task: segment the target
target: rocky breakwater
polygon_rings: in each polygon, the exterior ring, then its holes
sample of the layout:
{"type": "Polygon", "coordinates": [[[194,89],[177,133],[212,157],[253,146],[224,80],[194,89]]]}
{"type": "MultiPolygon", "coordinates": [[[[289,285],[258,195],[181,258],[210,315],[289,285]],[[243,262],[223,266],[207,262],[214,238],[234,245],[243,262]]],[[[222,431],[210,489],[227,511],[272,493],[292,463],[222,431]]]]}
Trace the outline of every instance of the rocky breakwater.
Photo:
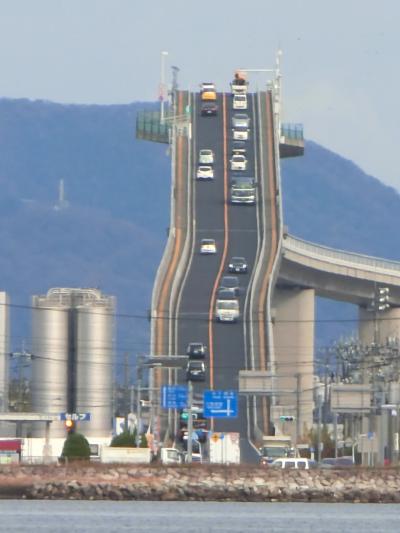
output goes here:
{"type": "Polygon", "coordinates": [[[115,466],[74,464],[66,466],[14,466],[0,467],[0,498],[104,500],[120,500],[239,501],[266,502],[270,501],[363,502],[400,503],[400,469],[391,468],[386,469],[296,470],[261,469],[257,467],[205,465],[170,467],[142,465],[119,465],[115,466]]]}

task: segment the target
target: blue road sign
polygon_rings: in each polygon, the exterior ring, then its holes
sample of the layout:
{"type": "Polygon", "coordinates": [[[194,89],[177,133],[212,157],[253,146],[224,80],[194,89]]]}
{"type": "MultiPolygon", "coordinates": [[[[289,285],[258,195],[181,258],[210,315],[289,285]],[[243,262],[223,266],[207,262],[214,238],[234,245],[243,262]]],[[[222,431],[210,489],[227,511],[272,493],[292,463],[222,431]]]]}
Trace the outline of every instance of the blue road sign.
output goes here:
{"type": "Polygon", "coordinates": [[[238,394],[236,391],[226,390],[211,390],[209,391],[205,390],[203,398],[204,405],[203,414],[205,418],[233,418],[238,416],[238,394]]]}
{"type": "Polygon", "coordinates": [[[79,421],[90,421],[91,419],[91,414],[89,413],[68,413],[64,412],[66,413],[60,413],[59,416],[59,420],[64,421],[68,420],[79,421]]]}
{"type": "Polygon", "coordinates": [[[162,407],[165,409],[180,409],[188,407],[188,386],[169,386],[167,385],[162,387],[162,407]]]}

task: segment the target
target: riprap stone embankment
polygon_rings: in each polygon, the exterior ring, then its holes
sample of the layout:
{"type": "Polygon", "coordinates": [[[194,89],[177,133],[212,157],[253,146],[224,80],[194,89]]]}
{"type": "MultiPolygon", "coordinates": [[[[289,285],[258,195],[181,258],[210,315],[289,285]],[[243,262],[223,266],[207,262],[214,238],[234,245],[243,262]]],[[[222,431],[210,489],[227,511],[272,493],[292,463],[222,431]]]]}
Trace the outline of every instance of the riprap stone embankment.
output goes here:
{"type": "Polygon", "coordinates": [[[206,465],[167,467],[152,465],[94,465],[73,464],[66,466],[0,466],[0,498],[105,500],[122,500],[237,501],[266,502],[272,501],[361,502],[400,503],[400,469],[395,468],[375,469],[363,469],[355,468],[336,470],[290,470],[262,469],[258,467],[206,465]]]}

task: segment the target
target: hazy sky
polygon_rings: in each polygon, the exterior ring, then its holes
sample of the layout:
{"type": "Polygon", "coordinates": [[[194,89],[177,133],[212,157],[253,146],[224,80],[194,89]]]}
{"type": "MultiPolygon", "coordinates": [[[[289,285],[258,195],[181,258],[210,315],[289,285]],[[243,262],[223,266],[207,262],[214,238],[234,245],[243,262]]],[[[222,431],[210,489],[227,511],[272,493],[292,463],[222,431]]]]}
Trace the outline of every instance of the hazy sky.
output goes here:
{"type": "MultiPolygon", "coordinates": [[[[399,101],[400,2],[396,0],[284,0],[63,0],[0,0],[0,97],[44,99],[58,102],[111,104],[157,99],[160,73],[160,51],[168,51],[167,66],[175,65],[180,68],[180,88],[196,88],[201,81],[216,81],[220,90],[228,90],[228,84],[235,68],[273,68],[278,46],[284,51],[282,57],[284,122],[303,122],[306,138],[313,140],[353,161],[365,171],[400,190],[400,175],[398,157],[400,112],[399,101]]],[[[264,77],[259,73],[251,79],[253,85],[263,86],[264,77]]]]}

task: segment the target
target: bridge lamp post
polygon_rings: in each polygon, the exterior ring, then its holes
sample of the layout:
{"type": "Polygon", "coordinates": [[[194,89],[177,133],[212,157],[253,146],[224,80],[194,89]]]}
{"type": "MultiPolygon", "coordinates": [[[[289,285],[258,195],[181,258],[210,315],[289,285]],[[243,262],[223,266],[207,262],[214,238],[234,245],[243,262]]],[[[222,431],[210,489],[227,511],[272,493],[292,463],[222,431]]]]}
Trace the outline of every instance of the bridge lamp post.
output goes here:
{"type": "Polygon", "coordinates": [[[160,122],[163,123],[164,119],[164,102],[166,94],[165,73],[165,64],[168,53],[167,51],[162,51],[161,54],[161,60],[160,83],[159,95],[160,105],[160,122]]]}

